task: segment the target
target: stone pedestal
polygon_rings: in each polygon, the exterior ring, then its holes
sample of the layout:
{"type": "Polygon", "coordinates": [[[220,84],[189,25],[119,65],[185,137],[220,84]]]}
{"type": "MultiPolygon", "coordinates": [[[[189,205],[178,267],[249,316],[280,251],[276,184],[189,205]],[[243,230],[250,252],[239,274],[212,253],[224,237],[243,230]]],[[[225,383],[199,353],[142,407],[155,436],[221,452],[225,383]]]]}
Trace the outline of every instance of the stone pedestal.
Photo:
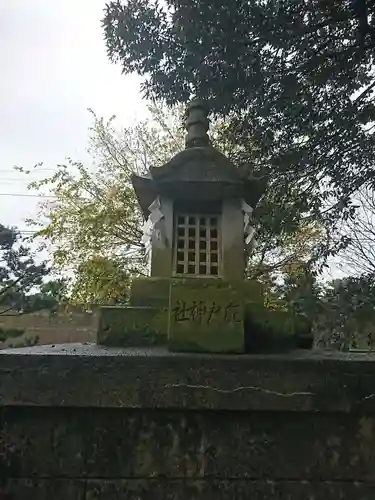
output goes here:
{"type": "Polygon", "coordinates": [[[148,307],[144,310],[124,310],[122,327],[118,320],[119,314],[113,309],[116,320],[111,318],[111,309],[103,310],[99,329],[98,343],[108,345],[133,345],[139,331],[139,345],[156,344],[163,338],[160,328],[166,315],[168,323],[168,347],[173,351],[239,353],[245,351],[245,299],[237,294],[245,280],[246,254],[255,232],[250,222],[253,211],[266,188],[267,179],[253,176],[247,168],[240,168],[212,145],[207,134],[209,123],[209,110],[204,102],[195,98],[187,107],[186,128],[186,148],[175,155],[163,165],[150,168],[146,175],[132,175],[132,184],[145,220],[141,241],[151,253],[151,275],[153,279],[170,280],[167,306],[154,304],[154,298],[150,294],[148,302],[133,304],[136,294],[132,293],[132,307],[148,307]],[[210,285],[204,284],[204,280],[210,280],[210,285]],[[155,307],[162,309],[156,312],[155,307]]]}
{"type": "Polygon", "coordinates": [[[97,341],[99,345],[126,347],[137,346],[167,345],[169,296],[170,280],[163,278],[148,278],[135,278],[132,283],[130,300],[129,305],[100,307],[97,337],[97,341]]]}
{"type": "Polygon", "coordinates": [[[295,318],[291,318],[287,312],[267,309],[264,304],[262,287],[257,281],[228,282],[220,279],[170,278],[137,278],[132,283],[130,303],[123,306],[109,306],[100,308],[97,335],[97,341],[99,345],[126,347],[168,346],[172,351],[226,353],[261,352],[272,352],[300,347],[311,348],[312,339],[308,329],[305,333],[295,318]]]}
{"type": "Polygon", "coordinates": [[[243,300],[235,287],[225,281],[217,279],[182,279],[178,280],[171,280],[168,328],[168,346],[173,351],[227,353],[243,353],[245,348],[244,335],[244,313],[243,300]]]}
{"type": "Polygon", "coordinates": [[[215,355],[171,353],[164,348],[113,349],[91,345],[66,345],[27,348],[0,352],[0,498],[15,500],[227,500],[307,500],[373,500],[375,496],[375,355],[352,355],[312,352],[294,352],[289,355],[215,355]]]}

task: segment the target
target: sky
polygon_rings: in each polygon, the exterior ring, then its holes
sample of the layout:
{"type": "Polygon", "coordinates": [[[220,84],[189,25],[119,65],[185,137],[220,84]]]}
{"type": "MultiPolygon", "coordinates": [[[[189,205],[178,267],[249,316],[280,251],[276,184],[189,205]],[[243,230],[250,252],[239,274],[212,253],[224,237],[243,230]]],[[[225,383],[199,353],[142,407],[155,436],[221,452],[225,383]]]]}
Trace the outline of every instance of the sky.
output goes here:
{"type": "MultiPolygon", "coordinates": [[[[16,226],[22,230],[30,230],[25,223],[25,218],[36,218],[39,199],[27,189],[27,183],[47,175],[52,172],[42,171],[29,177],[13,170],[14,165],[29,168],[41,161],[44,169],[53,169],[67,157],[86,163],[90,161],[86,151],[88,143],[88,128],[92,122],[88,108],[93,109],[97,115],[108,118],[114,114],[118,117],[118,124],[126,125],[145,115],[145,104],[140,93],[140,78],[122,75],[120,68],[110,63],[107,57],[101,24],[106,0],[66,0],[58,2],[54,0],[0,0],[0,65],[1,69],[0,88],[0,222],[5,225],[16,226]]],[[[333,266],[334,276],[341,273],[333,266]]]]}
{"type": "MultiPolygon", "coordinates": [[[[88,128],[92,122],[87,108],[92,108],[98,115],[108,118],[115,113],[121,126],[131,122],[144,113],[145,106],[139,91],[140,79],[135,76],[122,75],[120,68],[110,63],[107,57],[101,24],[106,0],[65,0],[60,2],[53,0],[0,0],[0,65],[1,69],[0,88],[0,223],[26,229],[24,218],[36,215],[38,198],[17,196],[21,194],[30,194],[26,187],[29,180],[26,176],[13,170],[14,165],[28,168],[39,162],[44,162],[43,168],[52,169],[69,156],[76,160],[88,160],[86,149],[88,142],[88,128]]],[[[32,176],[35,180],[49,173],[45,171],[32,176]]]]}

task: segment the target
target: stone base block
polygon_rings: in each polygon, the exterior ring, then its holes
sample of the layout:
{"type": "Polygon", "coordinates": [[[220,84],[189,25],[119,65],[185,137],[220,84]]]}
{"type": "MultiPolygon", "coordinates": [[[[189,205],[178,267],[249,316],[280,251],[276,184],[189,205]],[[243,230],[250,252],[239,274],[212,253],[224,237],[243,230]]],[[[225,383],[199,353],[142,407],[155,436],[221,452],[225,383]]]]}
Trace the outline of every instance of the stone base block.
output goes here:
{"type": "Polygon", "coordinates": [[[219,279],[210,279],[193,278],[189,279],[171,279],[168,330],[168,346],[171,351],[224,353],[244,353],[244,309],[242,300],[236,288],[229,283],[219,279]]]}
{"type": "Polygon", "coordinates": [[[130,305],[132,306],[166,308],[168,307],[169,299],[169,292],[170,278],[162,278],[146,277],[144,278],[135,278],[132,282],[130,296],[130,305]]]}
{"type": "Polygon", "coordinates": [[[99,323],[97,339],[97,343],[102,345],[123,347],[138,346],[165,345],[167,342],[167,332],[168,310],[154,307],[108,306],[100,308],[99,315],[99,323]]]}

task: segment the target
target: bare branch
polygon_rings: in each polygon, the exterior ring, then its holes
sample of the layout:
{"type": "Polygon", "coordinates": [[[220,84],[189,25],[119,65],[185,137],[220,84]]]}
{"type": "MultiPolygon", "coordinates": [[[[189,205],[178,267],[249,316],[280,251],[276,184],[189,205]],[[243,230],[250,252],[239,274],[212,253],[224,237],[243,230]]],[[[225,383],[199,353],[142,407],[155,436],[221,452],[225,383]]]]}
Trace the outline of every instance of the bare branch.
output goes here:
{"type": "Polygon", "coordinates": [[[359,207],[354,218],[348,220],[346,225],[343,229],[343,233],[350,238],[350,244],[343,254],[342,257],[346,265],[354,274],[371,273],[375,271],[375,192],[370,188],[366,187],[361,189],[355,199],[355,201],[359,207]]]}

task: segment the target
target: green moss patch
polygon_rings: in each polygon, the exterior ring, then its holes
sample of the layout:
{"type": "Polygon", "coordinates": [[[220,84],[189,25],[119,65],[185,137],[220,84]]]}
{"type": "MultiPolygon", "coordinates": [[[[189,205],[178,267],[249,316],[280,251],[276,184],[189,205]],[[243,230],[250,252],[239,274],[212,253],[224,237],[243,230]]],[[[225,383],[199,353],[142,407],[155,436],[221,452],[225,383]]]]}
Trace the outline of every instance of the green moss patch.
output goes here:
{"type": "Polygon", "coordinates": [[[166,309],[162,309],[149,307],[127,307],[101,307],[99,314],[99,323],[97,339],[98,344],[113,346],[138,346],[161,345],[167,343],[167,321],[168,315],[166,309]]]}
{"type": "Polygon", "coordinates": [[[240,353],[244,351],[244,313],[243,302],[236,288],[221,279],[192,279],[177,279],[171,281],[168,332],[168,343],[170,350],[176,351],[197,352],[228,353],[240,353]]]}
{"type": "Polygon", "coordinates": [[[170,279],[166,278],[154,278],[148,277],[146,278],[135,278],[132,282],[130,296],[130,305],[132,306],[168,308],[170,279]]]}

